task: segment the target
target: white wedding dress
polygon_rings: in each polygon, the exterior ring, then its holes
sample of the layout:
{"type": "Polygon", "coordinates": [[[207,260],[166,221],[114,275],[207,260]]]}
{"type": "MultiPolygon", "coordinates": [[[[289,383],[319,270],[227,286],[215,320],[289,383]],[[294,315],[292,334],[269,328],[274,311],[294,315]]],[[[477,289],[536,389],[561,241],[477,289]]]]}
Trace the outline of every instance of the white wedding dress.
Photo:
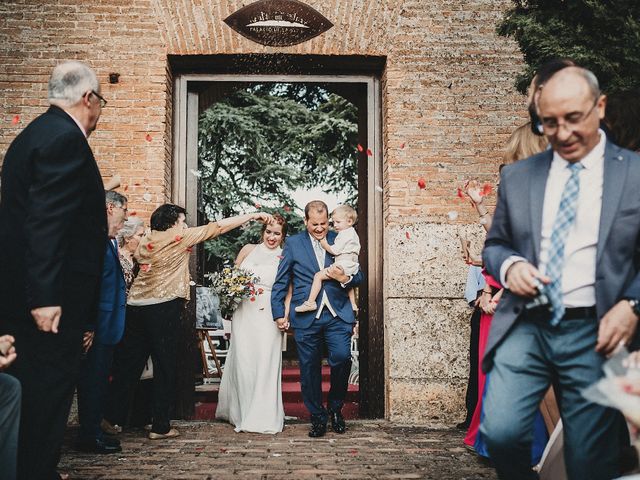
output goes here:
{"type": "Polygon", "coordinates": [[[241,267],[253,272],[260,279],[255,288],[263,293],[256,295],[255,302],[245,298],[232,316],[231,342],[224,368],[220,387],[216,418],[228,421],[235,426],[235,431],[275,434],[282,431],[284,422],[284,414],[281,385],[282,349],[283,334],[279,331],[273,319],[270,302],[272,288],[275,278],[282,249],[270,249],[261,243],[241,262],[241,267]]]}

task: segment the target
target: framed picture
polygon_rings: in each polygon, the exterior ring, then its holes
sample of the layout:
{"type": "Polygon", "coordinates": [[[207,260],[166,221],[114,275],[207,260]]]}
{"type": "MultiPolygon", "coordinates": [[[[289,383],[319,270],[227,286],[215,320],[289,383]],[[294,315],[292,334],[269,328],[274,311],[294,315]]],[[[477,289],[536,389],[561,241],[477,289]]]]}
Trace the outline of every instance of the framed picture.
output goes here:
{"type": "Polygon", "coordinates": [[[223,329],[222,317],[220,311],[220,302],[218,297],[211,288],[203,286],[196,286],[196,328],[203,328],[212,330],[223,329]]]}

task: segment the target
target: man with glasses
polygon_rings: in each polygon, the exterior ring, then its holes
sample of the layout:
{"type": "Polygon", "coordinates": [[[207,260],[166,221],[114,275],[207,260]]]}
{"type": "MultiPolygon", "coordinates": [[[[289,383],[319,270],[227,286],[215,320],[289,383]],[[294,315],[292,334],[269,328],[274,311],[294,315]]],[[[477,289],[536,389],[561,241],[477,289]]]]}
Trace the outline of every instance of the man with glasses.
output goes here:
{"type": "Polygon", "coordinates": [[[119,257],[116,237],[127,219],[127,198],[115,191],[106,191],[105,198],[108,228],[108,238],[106,242],[98,311],[93,330],[85,333],[85,347],[88,351],[82,362],[77,390],[78,394],[79,435],[75,446],[77,450],[88,453],[110,454],[122,451],[118,439],[105,436],[100,427],[103,416],[115,345],[119,343],[124,333],[126,302],[126,285],[119,257]]]}
{"type": "Polygon", "coordinates": [[[495,314],[482,367],[490,373],[485,399],[481,433],[485,436],[489,452],[501,479],[537,479],[530,465],[533,421],[540,402],[550,384],[557,386],[564,429],[564,455],[568,478],[576,480],[603,480],[618,477],[618,459],[623,422],[618,412],[591,403],[582,397],[581,391],[601,378],[603,361],[619,346],[634,341],[640,306],[640,275],[635,257],[640,245],[640,157],[609,142],[598,124],[604,115],[606,99],[600,92],[597,79],[590,71],[577,67],[567,67],[552,75],[537,94],[537,111],[552,149],[503,168],[501,173],[500,194],[491,229],[488,234],[483,257],[487,270],[505,286],[506,290],[495,314]]]}
{"type": "Polygon", "coordinates": [[[0,210],[0,330],[13,336],[20,355],[7,371],[21,382],[23,395],[18,452],[18,478],[33,480],[59,478],[56,467],[76,381],[87,319],[95,318],[107,235],[107,226],[102,179],[87,139],[96,127],[104,102],[100,94],[100,85],[93,70],[80,61],[63,62],[54,68],[48,84],[49,109],[29,124],[10,145],[3,162],[0,210]]]}

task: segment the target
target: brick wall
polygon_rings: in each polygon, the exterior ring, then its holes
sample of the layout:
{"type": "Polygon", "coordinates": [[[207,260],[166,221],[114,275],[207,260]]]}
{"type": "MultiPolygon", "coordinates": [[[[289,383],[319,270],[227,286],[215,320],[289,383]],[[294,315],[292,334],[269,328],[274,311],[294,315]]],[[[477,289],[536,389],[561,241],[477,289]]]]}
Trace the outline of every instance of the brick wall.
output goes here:
{"type": "Polygon", "coordinates": [[[466,269],[459,258],[456,234],[472,235],[477,246],[481,241],[480,229],[468,204],[455,196],[457,186],[470,176],[494,182],[503,144],[513,128],[525,119],[524,99],[513,89],[513,80],[522,60],[514,44],[495,35],[495,26],[509,0],[306,0],[336,25],[326,33],[300,45],[284,48],[262,47],[233,32],[221,21],[248,2],[236,0],[113,0],[38,2],[30,0],[4,0],[0,5],[0,158],[19,130],[46,108],[46,81],[53,66],[63,59],[78,59],[89,62],[98,73],[108,105],[90,141],[104,177],[120,172],[132,210],[146,218],[156,205],[170,198],[172,149],[172,76],[166,55],[234,53],[307,53],[331,55],[353,54],[387,56],[387,68],[383,75],[385,260],[385,318],[387,357],[387,414],[391,419],[436,425],[453,423],[460,415],[466,370],[467,312],[461,298],[466,269]],[[120,83],[109,85],[108,73],[120,73],[120,83]],[[420,191],[416,180],[424,176],[427,187],[420,191]],[[453,210],[460,215],[453,221],[447,214],[453,210]]]}

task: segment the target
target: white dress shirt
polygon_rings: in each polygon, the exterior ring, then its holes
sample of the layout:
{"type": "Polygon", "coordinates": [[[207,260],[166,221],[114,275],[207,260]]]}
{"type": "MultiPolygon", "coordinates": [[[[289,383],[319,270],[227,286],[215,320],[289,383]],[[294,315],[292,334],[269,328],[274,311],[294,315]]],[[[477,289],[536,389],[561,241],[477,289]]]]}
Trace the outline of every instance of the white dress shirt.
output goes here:
{"type": "MultiPolygon", "coordinates": [[[[571,227],[565,241],[564,260],[562,276],[562,285],[563,303],[566,308],[594,306],[596,302],[595,289],[596,259],[602,201],[604,166],[604,154],[606,142],[606,134],[600,129],[600,142],[580,161],[584,167],[579,173],[580,185],[575,222],[571,227]]],[[[544,274],[548,260],[553,227],[565,185],[571,174],[567,167],[568,163],[555,151],[547,180],[543,208],[540,253],[538,269],[544,274]]],[[[506,285],[505,276],[508,269],[513,263],[525,259],[518,257],[511,257],[503,263],[500,271],[502,284],[506,285]]]]}
{"type": "MultiPolygon", "coordinates": [[[[324,269],[325,258],[326,252],[322,247],[319,241],[310,234],[309,235],[320,270],[324,269]]],[[[323,309],[326,307],[334,318],[337,316],[329,301],[325,290],[323,288],[322,293],[322,298],[319,307],[317,311],[316,318],[319,318],[321,314],[323,309]]]]}

